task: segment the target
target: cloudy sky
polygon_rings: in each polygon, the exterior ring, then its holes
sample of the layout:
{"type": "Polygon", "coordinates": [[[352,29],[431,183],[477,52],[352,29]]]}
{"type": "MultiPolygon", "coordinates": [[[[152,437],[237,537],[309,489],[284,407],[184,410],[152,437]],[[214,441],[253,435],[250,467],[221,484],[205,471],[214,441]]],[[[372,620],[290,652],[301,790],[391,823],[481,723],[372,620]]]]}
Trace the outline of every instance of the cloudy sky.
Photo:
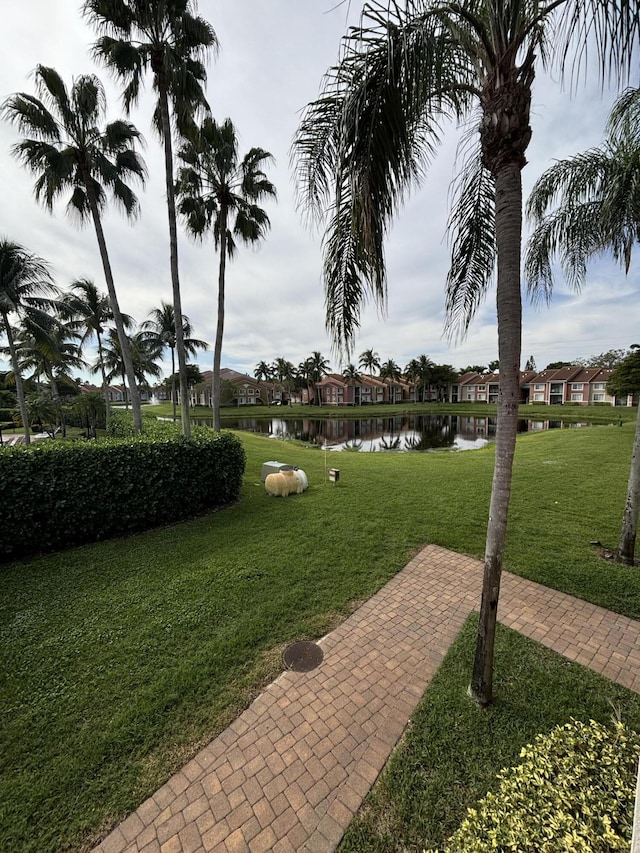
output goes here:
{"type": "MultiPolygon", "coordinates": [[[[297,364],[317,349],[330,358],[333,369],[341,369],[324,328],[320,235],[306,229],[295,207],[295,190],[289,162],[290,145],[304,106],[317,96],[323,73],[337,60],[340,38],[362,7],[360,0],[335,5],[338,0],[200,0],[197,11],[214,26],[221,52],[209,65],[207,94],[215,119],[231,118],[239,133],[241,154],[254,145],[270,150],[277,162],[268,172],[278,191],[278,203],[265,202],[273,228],[258,250],[242,247],[228,269],[223,365],[251,373],[258,361],[284,357],[297,364]]],[[[393,358],[402,366],[421,353],[458,368],[470,364],[486,364],[497,356],[495,294],[491,291],[463,343],[450,343],[443,334],[444,286],[449,259],[445,233],[450,181],[455,172],[457,131],[451,128],[426,182],[410,198],[394,226],[387,246],[389,302],[384,318],[372,307],[365,311],[354,355],[373,347],[383,359],[393,358]]],[[[630,345],[638,340],[638,260],[627,277],[610,262],[594,263],[582,294],[571,293],[559,278],[552,306],[524,308],[523,361],[532,354],[539,368],[556,359],[568,360],[630,345]]],[[[171,302],[168,239],[161,146],[151,129],[151,97],[145,97],[131,118],[146,138],[145,158],[150,177],[141,197],[141,217],[131,226],[115,210],[105,216],[105,229],[122,309],[141,321],[163,300],[171,302]]],[[[79,0],[23,0],[6,13],[0,74],[0,99],[18,91],[34,92],[31,72],[38,63],[55,67],[67,83],[82,73],[98,73],[107,88],[110,119],[121,115],[118,91],[106,70],[93,64],[88,48],[95,35],[81,17],[79,0]]],[[[32,193],[33,179],[9,155],[18,132],[5,122],[0,125],[0,165],[2,180],[0,235],[21,244],[48,261],[61,288],[77,278],[91,278],[104,287],[101,265],[93,229],[78,230],[66,217],[62,201],[52,216],[36,206],[32,193]]],[[[595,80],[572,95],[552,78],[538,79],[533,97],[533,137],[524,174],[524,195],[551,161],[599,144],[613,92],[601,93],[595,80]]],[[[195,336],[214,344],[216,319],[217,260],[212,243],[195,245],[182,233],[178,234],[183,309],[193,323],[195,336]]],[[[201,369],[210,368],[211,352],[198,357],[201,369]]]]}

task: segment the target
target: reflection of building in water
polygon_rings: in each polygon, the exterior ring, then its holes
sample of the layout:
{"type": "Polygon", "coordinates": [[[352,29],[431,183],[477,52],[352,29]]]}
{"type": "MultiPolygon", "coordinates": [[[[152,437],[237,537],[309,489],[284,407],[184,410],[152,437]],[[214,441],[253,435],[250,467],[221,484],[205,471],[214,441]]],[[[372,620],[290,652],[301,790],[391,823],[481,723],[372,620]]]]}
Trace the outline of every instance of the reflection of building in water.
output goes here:
{"type": "Polygon", "coordinates": [[[457,422],[457,430],[461,437],[470,439],[495,437],[497,426],[497,418],[493,417],[459,417],[455,416],[453,420],[457,422]]]}

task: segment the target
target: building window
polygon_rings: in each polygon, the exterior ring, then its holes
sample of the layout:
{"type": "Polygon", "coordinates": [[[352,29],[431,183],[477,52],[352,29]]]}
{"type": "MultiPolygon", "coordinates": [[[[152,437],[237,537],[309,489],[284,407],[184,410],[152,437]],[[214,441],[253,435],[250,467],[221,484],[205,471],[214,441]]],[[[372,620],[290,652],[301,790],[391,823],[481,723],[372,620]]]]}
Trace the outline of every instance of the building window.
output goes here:
{"type": "Polygon", "coordinates": [[[478,396],[478,401],[485,401],[486,399],[486,395],[483,393],[479,393],[478,396]]]}
{"type": "Polygon", "coordinates": [[[593,388],[595,390],[600,391],[604,391],[605,389],[605,383],[600,382],[598,383],[594,383],[593,388]]]}
{"type": "Polygon", "coordinates": [[[605,398],[605,397],[604,393],[594,393],[593,398],[594,402],[604,402],[605,398]]]}
{"type": "Polygon", "coordinates": [[[486,386],[484,385],[478,385],[477,388],[479,391],[483,391],[486,390],[486,386]]]}
{"type": "Polygon", "coordinates": [[[573,391],[582,391],[583,389],[583,383],[573,383],[571,387],[573,391]]]}
{"type": "Polygon", "coordinates": [[[580,393],[572,393],[571,396],[571,401],[574,402],[581,402],[583,399],[583,395],[580,393]]]}
{"type": "Polygon", "coordinates": [[[537,391],[544,391],[544,385],[542,384],[535,384],[534,386],[534,390],[537,391]]]}
{"type": "Polygon", "coordinates": [[[534,401],[544,401],[544,394],[540,393],[534,393],[534,401]]]}

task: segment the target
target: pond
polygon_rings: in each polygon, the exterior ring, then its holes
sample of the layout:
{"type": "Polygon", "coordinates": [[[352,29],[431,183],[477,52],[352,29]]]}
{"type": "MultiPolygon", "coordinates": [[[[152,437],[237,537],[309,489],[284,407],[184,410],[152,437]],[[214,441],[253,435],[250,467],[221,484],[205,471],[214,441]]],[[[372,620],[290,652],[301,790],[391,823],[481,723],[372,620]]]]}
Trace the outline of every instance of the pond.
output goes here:
{"type": "MultiPolygon", "coordinates": [[[[346,418],[333,417],[329,419],[276,417],[266,418],[239,417],[235,419],[223,419],[223,428],[253,432],[281,439],[293,439],[317,445],[333,451],[371,452],[376,451],[431,451],[440,449],[465,450],[481,448],[495,438],[497,419],[493,417],[479,417],[448,415],[399,415],[394,417],[346,418]]],[[[585,423],[571,423],[559,420],[519,420],[518,432],[537,431],[547,429],[585,426],[585,423]]],[[[212,420],[194,419],[193,422],[212,426],[212,420]]]]}

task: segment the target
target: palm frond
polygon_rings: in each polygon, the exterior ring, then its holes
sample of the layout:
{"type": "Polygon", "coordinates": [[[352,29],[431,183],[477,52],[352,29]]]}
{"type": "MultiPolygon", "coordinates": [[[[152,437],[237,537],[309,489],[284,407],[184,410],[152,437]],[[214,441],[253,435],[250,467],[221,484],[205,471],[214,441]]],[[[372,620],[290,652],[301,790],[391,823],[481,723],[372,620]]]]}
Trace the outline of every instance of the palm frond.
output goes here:
{"type": "Polygon", "coordinates": [[[609,116],[606,130],[610,138],[619,142],[626,140],[635,140],[640,148],[640,88],[629,87],[616,99],[609,116]]]}
{"type": "Polygon", "coordinates": [[[495,184],[492,174],[483,166],[481,153],[478,149],[469,157],[456,181],[447,231],[452,235],[451,266],[447,277],[445,329],[451,337],[463,338],[490,284],[495,270],[496,250],[495,227],[495,184]]]}
{"type": "Polygon", "coordinates": [[[51,113],[39,99],[26,93],[19,93],[6,99],[2,107],[2,113],[9,121],[17,126],[20,132],[27,133],[41,141],[52,142],[60,139],[60,131],[57,121],[51,113]]]}
{"type": "Polygon", "coordinates": [[[361,308],[339,305],[339,295],[364,301],[370,296],[383,307],[386,293],[383,247],[388,228],[411,187],[419,186],[440,142],[441,123],[448,118],[461,118],[477,93],[473,65],[460,46],[460,42],[440,21],[435,4],[409,3],[405,11],[394,4],[367,3],[360,24],[343,39],[341,62],[325,75],[321,97],[307,107],[292,147],[298,190],[298,205],[312,222],[328,222],[324,247],[324,273],[327,311],[336,311],[336,318],[326,317],[329,330],[344,338],[333,342],[340,348],[351,344],[361,308]],[[342,275],[349,277],[339,282],[328,278],[342,275]]]}
{"type": "Polygon", "coordinates": [[[608,122],[608,136],[601,146],[554,164],[537,182],[527,204],[527,212],[535,227],[527,248],[525,270],[530,292],[550,298],[553,285],[553,261],[558,259],[570,285],[577,288],[584,282],[588,261],[594,256],[609,251],[628,273],[633,246],[640,238],[640,141],[635,120],[639,103],[635,90],[627,90],[615,104],[608,122]]]}
{"type": "Polygon", "coordinates": [[[541,220],[547,211],[563,199],[570,198],[574,204],[600,193],[607,176],[609,156],[605,149],[592,148],[573,157],[556,162],[536,181],[525,206],[526,215],[535,223],[541,220]]]}
{"type": "Polygon", "coordinates": [[[560,5],[558,13],[555,62],[563,76],[570,56],[569,75],[575,81],[587,67],[597,68],[602,83],[611,78],[616,82],[627,81],[637,59],[637,46],[640,33],[640,19],[636,2],[629,0],[614,0],[604,3],[599,0],[571,0],[560,5]],[[595,55],[596,63],[590,59],[592,51],[595,55]]]}
{"type": "Polygon", "coordinates": [[[553,292],[553,261],[557,256],[568,284],[579,290],[585,279],[588,259],[594,254],[604,249],[604,236],[601,226],[601,201],[575,203],[568,202],[543,218],[530,237],[526,248],[524,269],[528,292],[534,301],[543,298],[548,302],[553,292]]]}

